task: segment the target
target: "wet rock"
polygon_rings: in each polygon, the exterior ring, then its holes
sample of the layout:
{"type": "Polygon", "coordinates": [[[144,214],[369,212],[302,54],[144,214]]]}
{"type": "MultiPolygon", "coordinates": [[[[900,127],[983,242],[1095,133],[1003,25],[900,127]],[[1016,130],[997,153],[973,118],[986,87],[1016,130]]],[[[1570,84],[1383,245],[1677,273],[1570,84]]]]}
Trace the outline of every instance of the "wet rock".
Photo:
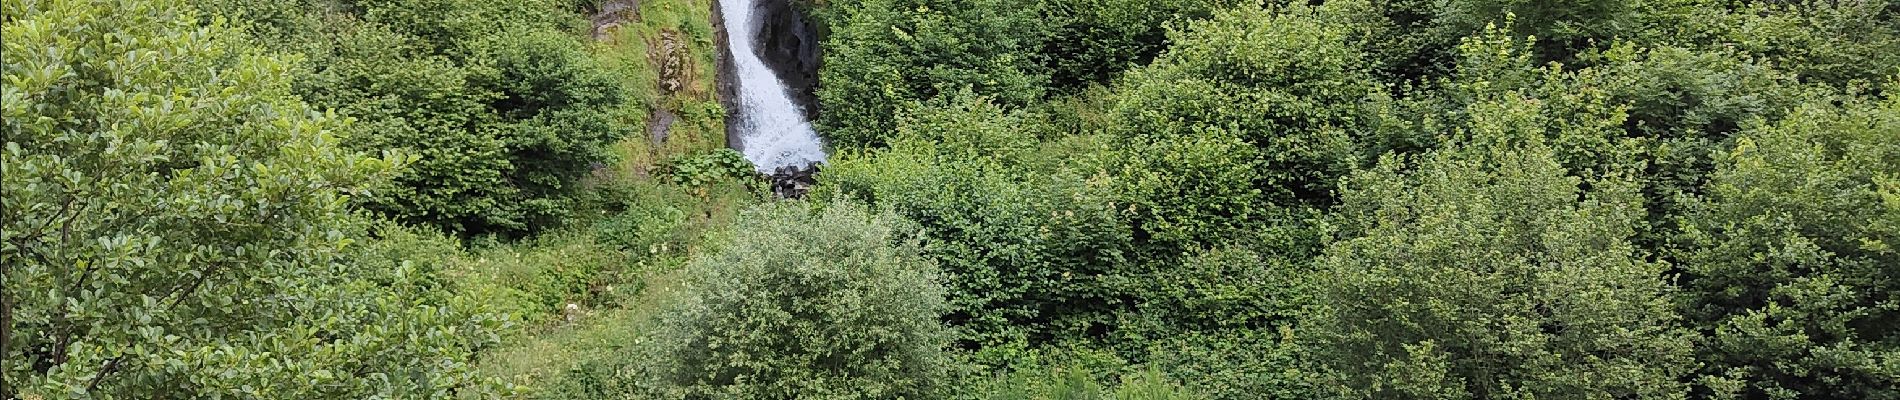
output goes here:
{"type": "Polygon", "coordinates": [[[624,23],[638,18],[639,0],[609,0],[599,4],[591,10],[592,14],[589,19],[593,27],[593,37],[597,40],[604,40],[610,31],[624,23]]]}
{"type": "Polygon", "coordinates": [[[784,166],[779,168],[769,175],[772,192],[779,198],[795,199],[804,197],[817,182],[816,175],[821,167],[814,163],[804,167],[784,166]]]}
{"type": "Polygon", "coordinates": [[[653,108],[648,119],[647,128],[650,139],[655,148],[665,143],[673,126],[679,119],[678,115],[663,108],[653,108]]]}
{"type": "Polygon", "coordinates": [[[790,0],[768,0],[759,2],[760,33],[756,43],[759,55],[784,83],[797,104],[806,112],[808,120],[816,115],[815,90],[820,59],[819,34],[802,10],[790,0]]]}

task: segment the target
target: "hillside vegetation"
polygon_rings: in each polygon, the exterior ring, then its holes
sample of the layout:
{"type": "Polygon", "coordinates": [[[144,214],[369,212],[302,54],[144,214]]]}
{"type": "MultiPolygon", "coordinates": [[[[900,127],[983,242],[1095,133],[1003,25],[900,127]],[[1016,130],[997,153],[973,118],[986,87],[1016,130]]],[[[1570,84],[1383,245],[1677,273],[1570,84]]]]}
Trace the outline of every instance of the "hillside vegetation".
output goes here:
{"type": "Polygon", "coordinates": [[[805,199],[779,199],[728,142],[717,82],[720,41],[714,0],[0,0],[0,126],[0,399],[1775,399],[1900,399],[1900,1],[1588,0],[1546,2],[1479,0],[795,0],[821,37],[815,125],[833,154],[805,199]]]}

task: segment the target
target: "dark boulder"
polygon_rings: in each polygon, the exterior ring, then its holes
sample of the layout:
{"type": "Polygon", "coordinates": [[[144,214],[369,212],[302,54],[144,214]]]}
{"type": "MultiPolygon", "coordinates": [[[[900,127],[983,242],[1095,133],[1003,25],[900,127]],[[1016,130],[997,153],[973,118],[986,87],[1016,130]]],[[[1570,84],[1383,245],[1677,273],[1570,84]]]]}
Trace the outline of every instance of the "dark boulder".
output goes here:
{"type": "Polygon", "coordinates": [[[801,168],[796,166],[781,166],[768,176],[772,191],[777,197],[790,199],[803,197],[817,184],[816,176],[820,168],[819,164],[814,163],[801,168]]]}

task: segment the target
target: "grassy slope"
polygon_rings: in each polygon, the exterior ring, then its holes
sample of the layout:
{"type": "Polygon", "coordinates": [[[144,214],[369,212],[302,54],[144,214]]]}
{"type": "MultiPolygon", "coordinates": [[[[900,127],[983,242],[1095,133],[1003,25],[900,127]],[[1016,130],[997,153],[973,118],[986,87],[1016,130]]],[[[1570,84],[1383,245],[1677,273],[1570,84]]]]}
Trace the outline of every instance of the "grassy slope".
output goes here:
{"type": "Polygon", "coordinates": [[[642,251],[611,248],[594,236],[595,223],[616,217],[608,213],[582,218],[563,230],[543,235],[542,239],[476,251],[459,273],[464,282],[517,297],[538,283],[522,276],[569,274],[578,269],[586,280],[584,289],[569,284],[562,299],[541,299],[520,332],[484,354],[479,366],[482,373],[521,385],[531,394],[542,391],[562,374],[592,360],[614,356],[638,339],[639,326],[674,296],[678,264],[700,250],[705,235],[728,223],[737,211],[756,201],[756,196],[736,185],[684,189],[651,180],[649,171],[671,158],[725,147],[723,113],[716,99],[715,37],[711,22],[712,0],[644,0],[635,15],[628,15],[616,26],[607,27],[593,49],[635,95],[622,114],[634,126],[644,126],[660,111],[678,116],[664,142],[656,141],[644,128],[616,143],[617,164],[592,178],[597,187],[633,188],[638,197],[628,202],[678,210],[684,220],[664,227],[664,240],[642,251]],[[568,313],[547,304],[576,303],[579,312],[568,313]],[[679,83],[677,90],[666,91],[661,84],[669,79],[679,83]],[[674,68],[668,68],[669,48],[673,52],[674,68]]]}
{"type": "Polygon", "coordinates": [[[665,142],[657,143],[645,132],[626,138],[616,145],[616,150],[622,157],[621,172],[642,176],[647,169],[671,156],[721,148],[725,147],[723,112],[716,99],[715,37],[711,22],[711,0],[641,0],[638,12],[607,31],[596,47],[599,57],[623,78],[623,83],[635,94],[638,104],[630,104],[627,115],[634,126],[646,126],[655,110],[664,110],[680,117],[665,142]],[[661,87],[662,79],[679,81],[679,89],[670,93],[661,87]],[[678,58],[680,67],[668,72],[666,67],[669,56],[678,58]]]}

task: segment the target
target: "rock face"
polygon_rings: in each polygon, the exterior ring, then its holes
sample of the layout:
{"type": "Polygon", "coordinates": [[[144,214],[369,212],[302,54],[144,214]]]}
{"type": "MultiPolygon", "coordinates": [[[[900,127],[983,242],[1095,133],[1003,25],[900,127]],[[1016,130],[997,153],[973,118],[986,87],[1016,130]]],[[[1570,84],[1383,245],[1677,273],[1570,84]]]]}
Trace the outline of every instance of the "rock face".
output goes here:
{"type": "Polygon", "coordinates": [[[761,30],[757,48],[759,55],[786,85],[795,102],[806,112],[808,119],[814,119],[816,112],[815,90],[820,57],[818,33],[801,10],[793,5],[791,0],[766,0],[760,2],[761,30]]]}
{"type": "Polygon", "coordinates": [[[598,40],[604,40],[610,30],[621,25],[627,21],[638,18],[639,0],[610,0],[596,4],[592,9],[592,14],[589,19],[593,27],[593,39],[598,40]]]}

